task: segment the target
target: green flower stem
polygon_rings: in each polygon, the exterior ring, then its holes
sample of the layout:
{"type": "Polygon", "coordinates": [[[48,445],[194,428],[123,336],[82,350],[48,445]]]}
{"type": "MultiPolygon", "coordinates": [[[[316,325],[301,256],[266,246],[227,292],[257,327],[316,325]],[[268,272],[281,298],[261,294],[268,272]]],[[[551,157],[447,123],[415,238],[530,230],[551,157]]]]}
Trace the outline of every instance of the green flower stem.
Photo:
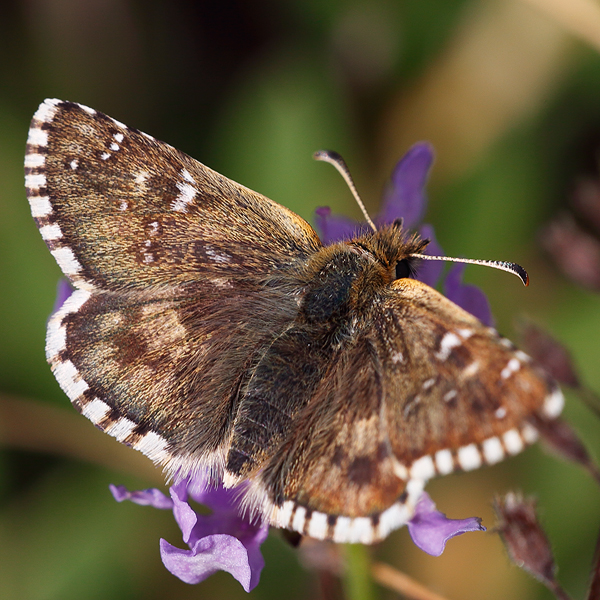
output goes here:
{"type": "Polygon", "coordinates": [[[376,600],[377,596],[374,583],[371,574],[371,565],[370,548],[361,544],[346,544],[344,547],[345,567],[343,578],[343,584],[346,600],[376,600]]]}

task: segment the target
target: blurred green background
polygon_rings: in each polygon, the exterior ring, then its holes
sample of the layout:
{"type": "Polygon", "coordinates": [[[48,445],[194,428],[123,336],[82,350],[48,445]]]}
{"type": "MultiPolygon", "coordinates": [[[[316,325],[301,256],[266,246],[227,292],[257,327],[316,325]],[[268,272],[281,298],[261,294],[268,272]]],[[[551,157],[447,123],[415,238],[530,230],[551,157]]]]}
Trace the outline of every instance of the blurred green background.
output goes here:
{"type": "MultiPolygon", "coordinates": [[[[44,358],[45,322],[51,310],[60,273],[31,219],[23,185],[23,157],[29,121],[41,100],[50,96],[84,103],[174,145],[227,176],[286,205],[310,221],[319,204],[357,218],[358,210],[337,172],[310,159],[314,150],[331,147],[344,155],[372,214],[393,166],[411,144],[424,139],[434,143],[438,155],[429,186],[430,208],[427,216],[447,254],[518,261],[529,270],[532,284],[526,290],[515,278],[491,269],[468,267],[465,276],[488,294],[499,330],[515,338],[514,318],[526,314],[568,345],[588,386],[599,391],[600,298],[563,275],[540,246],[540,228],[568,205],[578,179],[597,176],[600,125],[600,4],[595,0],[260,0],[254,1],[4,0],[0,6],[0,471],[0,598],[8,600],[176,598],[242,598],[246,594],[230,576],[221,572],[198,586],[186,586],[167,572],[160,564],[158,538],[184,546],[170,514],[113,501],[107,489],[110,482],[138,488],[161,484],[161,475],[142,457],[99,432],[73,410],[53,378],[44,358]]],[[[535,448],[494,468],[434,480],[428,489],[441,510],[456,518],[479,515],[490,529],[495,524],[490,502],[495,494],[514,488],[536,495],[560,568],[559,579],[575,598],[583,598],[600,520],[600,491],[581,470],[535,448]]],[[[388,562],[449,599],[550,598],[542,587],[510,563],[496,534],[468,534],[451,541],[441,558],[432,558],[415,548],[404,528],[371,551],[375,559],[388,562]]],[[[316,572],[273,530],[263,549],[267,565],[252,598],[314,598],[323,593],[316,572]]],[[[600,455],[599,423],[574,395],[567,394],[566,414],[596,457],[600,455]]],[[[381,599],[398,595],[377,587],[381,599]]]]}

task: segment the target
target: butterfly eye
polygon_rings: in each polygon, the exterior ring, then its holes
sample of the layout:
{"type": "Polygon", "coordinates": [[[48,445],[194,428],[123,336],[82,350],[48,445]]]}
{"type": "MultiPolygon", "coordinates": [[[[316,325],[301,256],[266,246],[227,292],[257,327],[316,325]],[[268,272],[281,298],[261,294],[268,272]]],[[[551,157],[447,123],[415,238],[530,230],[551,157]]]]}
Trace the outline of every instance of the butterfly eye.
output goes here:
{"type": "Polygon", "coordinates": [[[397,279],[410,277],[414,273],[409,262],[407,259],[403,259],[396,264],[395,271],[395,278],[397,279]]]}

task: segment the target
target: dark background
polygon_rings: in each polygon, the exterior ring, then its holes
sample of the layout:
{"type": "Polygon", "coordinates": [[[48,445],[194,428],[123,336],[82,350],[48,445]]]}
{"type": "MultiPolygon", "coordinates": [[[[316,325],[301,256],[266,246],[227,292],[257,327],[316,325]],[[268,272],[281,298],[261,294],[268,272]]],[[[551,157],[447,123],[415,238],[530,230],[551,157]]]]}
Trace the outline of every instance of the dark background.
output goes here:
{"type": "MultiPolygon", "coordinates": [[[[100,433],[71,409],[44,360],[45,322],[51,310],[60,272],[31,220],[23,185],[23,157],[29,120],[44,97],[79,101],[166,141],[235,180],[261,192],[311,220],[315,206],[326,205],[357,218],[358,210],[335,170],[310,160],[313,150],[331,147],[344,155],[372,214],[394,164],[413,142],[427,138],[436,146],[437,159],[429,186],[430,208],[427,216],[447,254],[518,261],[530,271],[531,287],[523,288],[514,277],[489,269],[469,267],[465,276],[488,294],[499,330],[514,338],[514,318],[525,314],[560,338],[571,350],[587,384],[599,390],[600,301],[597,294],[568,280],[539,245],[543,224],[568,207],[577,180],[596,176],[600,119],[600,17],[579,12],[595,2],[524,0],[463,0],[245,1],[5,0],[0,4],[0,455],[0,597],[10,600],[157,598],[242,598],[244,590],[224,572],[197,586],[187,586],[170,575],[160,564],[158,538],[183,546],[170,514],[113,501],[106,486],[113,481],[137,488],[161,484],[162,478],[145,460],[100,433]]],[[[490,502],[495,493],[517,488],[536,495],[560,566],[560,579],[576,599],[583,597],[600,518],[598,489],[582,471],[534,448],[496,467],[434,481],[428,488],[441,510],[455,518],[480,515],[489,529],[495,524],[490,502]]],[[[372,551],[375,558],[392,564],[450,599],[549,598],[547,591],[510,564],[496,534],[469,534],[451,541],[442,558],[432,558],[415,548],[404,528],[372,551]]],[[[253,598],[310,598],[320,589],[315,575],[274,530],[263,548],[267,564],[253,598]]],[[[597,456],[600,451],[598,420],[569,393],[565,413],[597,456]]],[[[381,597],[397,597],[380,587],[381,597]]]]}

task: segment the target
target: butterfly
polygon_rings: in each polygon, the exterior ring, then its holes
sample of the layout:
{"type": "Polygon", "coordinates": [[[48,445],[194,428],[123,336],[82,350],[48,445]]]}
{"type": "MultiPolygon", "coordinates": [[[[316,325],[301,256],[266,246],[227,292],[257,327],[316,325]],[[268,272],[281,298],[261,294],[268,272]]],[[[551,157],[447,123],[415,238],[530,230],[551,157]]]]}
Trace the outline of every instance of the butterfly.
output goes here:
{"type": "Polygon", "coordinates": [[[25,163],[27,194],[40,234],[75,290],[48,323],[46,353],[54,375],[76,409],[105,432],[148,456],[176,479],[208,469],[229,488],[246,481],[245,504],[249,512],[278,526],[320,539],[371,544],[409,521],[427,480],[435,476],[495,463],[537,439],[533,419],[554,419],[562,411],[563,395],[548,375],[513,344],[431,288],[411,276],[428,242],[405,231],[400,221],[326,247],[309,224],[288,209],[228,179],[167,144],[80,104],[46,99],[34,115],[29,133],[25,163]]]}

